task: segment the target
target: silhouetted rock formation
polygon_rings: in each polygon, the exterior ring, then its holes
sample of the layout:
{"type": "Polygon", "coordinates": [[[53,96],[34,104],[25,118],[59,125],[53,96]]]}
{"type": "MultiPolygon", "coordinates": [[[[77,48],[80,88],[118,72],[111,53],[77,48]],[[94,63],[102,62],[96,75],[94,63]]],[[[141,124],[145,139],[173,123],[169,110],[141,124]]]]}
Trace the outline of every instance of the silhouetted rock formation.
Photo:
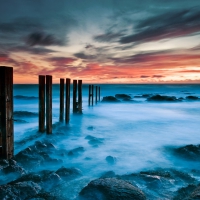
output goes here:
{"type": "Polygon", "coordinates": [[[102,102],[120,102],[116,97],[110,96],[105,96],[107,97],[103,97],[102,102]]]}
{"type": "Polygon", "coordinates": [[[200,100],[200,98],[199,98],[196,96],[187,96],[186,99],[189,100],[200,100]]]}
{"type": "Polygon", "coordinates": [[[174,96],[164,96],[158,95],[154,95],[151,97],[147,98],[147,101],[152,101],[167,102],[174,102],[181,101],[174,96]]]}
{"type": "Polygon", "coordinates": [[[82,189],[79,195],[79,199],[82,200],[108,200],[145,200],[146,198],[144,194],[140,189],[125,181],[114,178],[100,178],[102,179],[97,179],[90,182],[86,187],[82,189]]]}
{"type": "Polygon", "coordinates": [[[189,160],[199,160],[200,154],[200,145],[195,145],[189,144],[191,145],[185,145],[187,146],[180,147],[176,149],[174,149],[175,154],[179,156],[183,157],[189,160]]]}

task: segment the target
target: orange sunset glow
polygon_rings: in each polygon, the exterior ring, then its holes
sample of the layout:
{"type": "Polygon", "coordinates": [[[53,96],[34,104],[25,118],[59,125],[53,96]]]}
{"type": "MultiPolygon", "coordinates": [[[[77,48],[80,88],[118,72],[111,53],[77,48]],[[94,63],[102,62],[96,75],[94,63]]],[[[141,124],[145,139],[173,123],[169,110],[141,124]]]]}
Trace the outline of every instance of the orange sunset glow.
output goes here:
{"type": "Polygon", "coordinates": [[[173,2],[159,3],[155,0],[148,4],[149,0],[139,6],[136,1],[113,2],[111,1],[100,1],[92,2],[86,0],[84,4],[79,1],[62,1],[58,3],[44,1],[42,5],[36,2],[31,4],[25,1],[22,6],[13,2],[14,10],[9,7],[9,3],[3,2],[0,8],[1,17],[0,22],[0,65],[14,67],[14,84],[21,84],[30,83],[35,85],[38,81],[38,75],[53,75],[53,82],[58,83],[60,78],[82,79],[84,83],[132,83],[136,84],[151,83],[200,83],[200,13],[198,7],[199,1],[184,3],[173,2]]]}

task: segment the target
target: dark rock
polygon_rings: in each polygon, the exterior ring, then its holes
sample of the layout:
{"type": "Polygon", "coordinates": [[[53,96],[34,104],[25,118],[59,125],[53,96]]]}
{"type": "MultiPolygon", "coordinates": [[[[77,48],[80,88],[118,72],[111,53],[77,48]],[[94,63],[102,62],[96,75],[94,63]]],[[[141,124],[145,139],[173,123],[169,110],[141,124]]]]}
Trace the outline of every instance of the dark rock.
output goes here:
{"type": "Polygon", "coordinates": [[[116,164],[117,160],[115,157],[111,156],[107,156],[106,159],[107,163],[111,164],[113,164],[111,165],[116,164]]]}
{"type": "Polygon", "coordinates": [[[68,156],[78,156],[85,151],[83,147],[79,147],[77,148],[76,148],[72,150],[71,149],[68,153],[68,156]]]}
{"type": "Polygon", "coordinates": [[[124,94],[117,94],[114,96],[118,99],[126,100],[130,100],[131,98],[131,96],[124,94]]]}
{"type": "Polygon", "coordinates": [[[200,154],[200,145],[195,145],[189,144],[191,145],[185,145],[187,146],[180,147],[176,149],[174,149],[174,153],[179,156],[183,157],[189,160],[197,160],[195,161],[199,160],[200,154]]]}
{"type": "Polygon", "coordinates": [[[125,181],[114,178],[104,178],[100,179],[97,179],[92,181],[84,188],[83,188],[79,194],[79,199],[82,200],[145,200],[146,198],[144,194],[140,189],[135,187],[129,183],[125,181]]]}
{"type": "Polygon", "coordinates": [[[25,100],[31,100],[38,99],[38,97],[30,96],[17,95],[13,97],[16,99],[25,100]]]}
{"type": "Polygon", "coordinates": [[[193,185],[189,185],[186,187],[181,187],[181,188],[177,190],[176,195],[173,199],[174,200],[182,200],[186,199],[184,200],[188,199],[188,196],[194,191],[197,186],[192,184],[193,185]]]}
{"type": "Polygon", "coordinates": [[[96,147],[97,147],[102,144],[103,144],[103,140],[105,140],[103,138],[99,138],[89,135],[85,137],[85,139],[89,140],[88,143],[93,146],[96,147]]]}
{"type": "Polygon", "coordinates": [[[119,102],[121,101],[116,98],[112,96],[105,96],[107,97],[103,97],[102,102],[119,102]]]}
{"type": "Polygon", "coordinates": [[[79,169],[75,168],[68,168],[62,167],[58,169],[55,173],[59,175],[62,179],[68,179],[66,180],[78,177],[82,175],[81,171],[79,169]]]}
{"type": "Polygon", "coordinates": [[[94,130],[94,127],[92,126],[90,126],[86,129],[90,130],[94,130]]]}
{"type": "Polygon", "coordinates": [[[1,168],[5,167],[9,165],[9,162],[8,161],[4,159],[0,159],[0,168],[1,168]]]}
{"type": "Polygon", "coordinates": [[[187,96],[186,99],[189,100],[199,100],[200,98],[199,98],[196,96],[187,96]]]}
{"type": "Polygon", "coordinates": [[[133,97],[135,98],[148,98],[152,96],[152,94],[141,94],[143,95],[137,95],[133,97]]]}
{"type": "Polygon", "coordinates": [[[19,182],[15,184],[9,184],[1,186],[0,187],[0,199],[13,199],[17,200],[26,199],[30,199],[29,197],[33,196],[38,194],[38,193],[41,189],[39,185],[31,181],[27,181],[29,182],[19,182]]]}
{"type": "Polygon", "coordinates": [[[148,100],[146,101],[152,101],[167,102],[174,102],[181,101],[179,100],[174,96],[167,96],[155,95],[146,99],[148,100]]]}
{"type": "Polygon", "coordinates": [[[163,170],[154,170],[156,171],[152,170],[154,171],[141,171],[140,174],[142,174],[154,176],[158,176],[166,178],[172,178],[172,177],[169,171],[163,170]]]}
{"type": "Polygon", "coordinates": [[[105,172],[104,174],[102,174],[100,178],[114,178],[116,176],[115,172],[111,171],[109,171],[105,172]]]}
{"type": "Polygon", "coordinates": [[[14,122],[19,123],[29,123],[27,121],[19,119],[14,119],[14,122]]]}
{"type": "Polygon", "coordinates": [[[200,186],[198,187],[190,194],[188,199],[191,200],[200,200],[200,186]]]}

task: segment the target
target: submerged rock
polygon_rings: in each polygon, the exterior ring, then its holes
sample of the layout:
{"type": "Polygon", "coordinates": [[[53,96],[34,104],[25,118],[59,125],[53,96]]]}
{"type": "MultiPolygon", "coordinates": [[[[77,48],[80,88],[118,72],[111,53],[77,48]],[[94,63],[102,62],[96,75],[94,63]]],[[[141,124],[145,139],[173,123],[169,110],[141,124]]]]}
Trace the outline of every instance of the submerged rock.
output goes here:
{"type": "Polygon", "coordinates": [[[119,102],[121,101],[116,98],[117,97],[110,96],[105,96],[107,97],[103,97],[102,102],[119,102]]]}
{"type": "Polygon", "coordinates": [[[68,154],[68,156],[78,156],[85,151],[83,147],[78,147],[74,149],[69,151],[68,154]]]}
{"type": "Polygon", "coordinates": [[[115,164],[116,164],[117,160],[115,157],[111,156],[107,156],[106,159],[107,163],[112,165],[115,164]]]}
{"type": "Polygon", "coordinates": [[[189,144],[191,145],[188,145],[174,149],[174,153],[179,156],[183,157],[189,160],[197,160],[195,161],[199,160],[200,154],[200,145],[195,145],[189,144]]]}
{"type": "Polygon", "coordinates": [[[200,98],[199,98],[196,96],[187,96],[186,99],[189,100],[199,100],[200,98]]]}
{"type": "Polygon", "coordinates": [[[140,189],[125,181],[114,178],[100,178],[102,179],[97,179],[92,181],[84,188],[83,188],[79,194],[79,199],[82,200],[145,200],[146,198],[144,194],[140,189]]]}
{"type": "Polygon", "coordinates": [[[114,96],[118,99],[125,101],[130,101],[131,100],[131,96],[130,95],[122,94],[117,94],[114,96]]]}
{"type": "Polygon", "coordinates": [[[152,101],[167,102],[174,102],[181,101],[179,100],[174,96],[164,96],[158,95],[154,95],[152,96],[148,98],[147,97],[147,101],[152,101]]]}
{"type": "Polygon", "coordinates": [[[103,144],[103,140],[105,140],[103,138],[99,138],[89,135],[84,138],[87,139],[89,144],[93,146],[93,147],[97,147],[102,144],[103,144]]]}

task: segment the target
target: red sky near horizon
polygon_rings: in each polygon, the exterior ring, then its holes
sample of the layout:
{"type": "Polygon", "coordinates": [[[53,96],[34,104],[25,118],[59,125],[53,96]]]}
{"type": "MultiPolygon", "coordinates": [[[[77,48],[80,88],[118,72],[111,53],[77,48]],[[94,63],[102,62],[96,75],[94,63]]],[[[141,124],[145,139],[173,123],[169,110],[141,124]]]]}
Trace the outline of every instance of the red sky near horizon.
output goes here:
{"type": "Polygon", "coordinates": [[[86,0],[83,2],[76,0],[72,2],[68,0],[61,0],[57,2],[44,0],[42,4],[37,1],[33,2],[22,0],[23,4],[19,4],[13,0],[6,1],[0,0],[1,5],[0,10],[1,15],[0,22],[0,66],[10,66],[14,68],[14,83],[38,83],[38,75],[53,75],[53,82],[58,83],[60,78],[82,79],[84,83],[200,83],[200,9],[199,11],[200,2],[197,0],[177,2],[169,1],[164,3],[156,0],[149,1],[145,0],[139,4],[136,0],[115,1],[109,0],[94,1],[86,0]]]}

